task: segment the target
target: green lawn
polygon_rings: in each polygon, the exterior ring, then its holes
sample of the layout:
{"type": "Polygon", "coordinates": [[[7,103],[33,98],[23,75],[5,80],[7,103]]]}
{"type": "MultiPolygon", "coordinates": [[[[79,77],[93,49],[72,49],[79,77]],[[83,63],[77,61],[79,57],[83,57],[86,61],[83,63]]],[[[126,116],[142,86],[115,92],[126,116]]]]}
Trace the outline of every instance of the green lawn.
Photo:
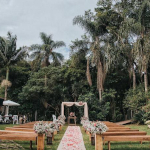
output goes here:
{"type": "MultiPolygon", "coordinates": [[[[111,145],[111,150],[149,150],[150,148],[150,143],[148,142],[143,142],[142,146],[139,142],[112,142],[111,145]]],[[[55,141],[53,141],[53,145],[46,145],[46,139],[45,142],[45,150],[49,150],[49,149],[53,150],[57,150],[57,148],[66,130],[67,126],[68,125],[63,126],[62,132],[61,130],[56,136],[55,134],[55,141]]],[[[82,127],[81,126],[81,131],[83,135],[83,139],[85,144],[86,150],[95,150],[95,147],[91,145],[90,140],[89,142],[89,137],[84,131],[82,127]]],[[[133,129],[139,129],[141,131],[146,131],[150,136],[150,129],[148,129],[146,125],[137,125],[133,124],[135,125],[129,125],[127,126],[133,129]]],[[[20,144],[25,150],[29,150],[29,142],[27,141],[22,142],[20,141],[16,141],[16,143],[20,144]]],[[[8,125],[4,125],[0,124],[0,130],[2,130],[6,128],[4,127],[9,127],[13,126],[12,124],[8,125]]],[[[36,150],[36,146],[34,141],[33,144],[33,150],[36,150]]],[[[105,146],[104,145],[104,150],[105,150],[109,149],[107,147],[107,142],[105,146]]]]}
{"type": "MultiPolygon", "coordinates": [[[[46,145],[46,138],[45,141],[45,150],[49,150],[49,149],[53,150],[57,150],[57,148],[66,130],[67,126],[66,124],[65,127],[64,125],[62,129],[57,135],[56,134],[54,138],[55,140],[54,142],[53,140],[53,145],[46,145]]],[[[29,141],[14,141],[17,143],[22,146],[25,150],[30,150],[30,149],[29,146],[30,148],[29,141]]],[[[6,125],[0,124],[0,130],[4,130],[6,126],[7,127],[11,127],[14,125],[12,124],[4,124],[6,125]]],[[[36,150],[37,148],[35,144],[35,142],[33,142],[33,150],[36,150]]]]}
{"type": "MultiPolygon", "coordinates": [[[[143,142],[143,144],[141,144],[138,142],[111,142],[111,150],[149,150],[150,148],[150,143],[148,142],[143,142]]],[[[89,141],[89,137],[84,131],[82,127],[81,128],[81,129],[83,136],[84,141],[86,149],[87,150],[95,150],[95,147],[91,145],[89,141]]],[[[133,124],[135,125],[129,125],[127,126],[133,129],[139,129],[141,131],[145,131],[149,134],[147,135],[150,135],[150,129],[148,129],[146,125],[137,125],[133,124]]],[[[108,150],[107,143],[106,144],[104,147],[104,150],[108,150]]]]}

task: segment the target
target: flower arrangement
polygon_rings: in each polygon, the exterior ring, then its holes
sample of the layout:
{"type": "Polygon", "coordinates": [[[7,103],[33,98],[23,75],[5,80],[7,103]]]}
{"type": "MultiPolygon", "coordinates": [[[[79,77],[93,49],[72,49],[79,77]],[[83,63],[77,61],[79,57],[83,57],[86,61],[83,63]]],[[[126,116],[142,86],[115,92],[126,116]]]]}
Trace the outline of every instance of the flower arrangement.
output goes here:
{"type": "Polygon", "coordinates": [[[79,105],[83,105],[83,102],[81,101],[80,100],[79,105]]]}
{"type": "Polygon", "coordinates": [[[34,129],[35,133],[42,134],[46,133],[45,132],[45,128],[46,124],[42,123],[44,122],[42,121],[39,122],[34,124],[34,129]]]}
{"type": "Polygon", "coordinates": [[[57,119],[64,120],[66,119],[66,117],[61,115],[57,117],[59,118],[57,119]]]}
{"type": "Polygon", "coordinates": [[[86,120],[85,122],[84,120],[83,126],[86,130],[92,134],[101,134],[107,131],[108,129],[108,127],[103,123],[99,121],[97,122],[93,122],[86,120]]]}
{"type": "Polygon", "coordinates": [[[93,124],[95,129],[94,132],[96,134],[101,134],[107,131],[108,129],[108,127],[103,123],[99,121],[94,123],[93,124]]]}
{"type": "Polygon", "coordinates": [[[56,125],[53,123],[49,123],[51,124],[45,124],[45,131],[46,135],[48,135],[52,133],[56,130],[56,125]]]}
{"type": "Polygon", "coordinates": [[[81,124],[83,125],[86,120],[87,122],[88,118],[83,116],[82,118],[81,116],[81,124]]]}
{"type": "Polygon", "coordinates": [[[76,115],[75,114],[74,112],[70,112],[70,116],[72,117],[76,115]]]}
{"type": "Polygon", "coordinates": [[[85,120],[87,121],[84,121],[83,126],[85,130],[86,128],[86,131],[89,125],[90,125],[90,121],[89,120],[85,120]]]}
{"type": "Polygon", "coordinates": [[[86,130],[92,134],[95,134],[95,127],[93,122],[90,122],[89,125],[88,125],[86,130]]]}
{"type": "Polygon", "coordinates": [[[149,120],[145,122],[145,124],[150,125],[150,120],[149,120]]]}

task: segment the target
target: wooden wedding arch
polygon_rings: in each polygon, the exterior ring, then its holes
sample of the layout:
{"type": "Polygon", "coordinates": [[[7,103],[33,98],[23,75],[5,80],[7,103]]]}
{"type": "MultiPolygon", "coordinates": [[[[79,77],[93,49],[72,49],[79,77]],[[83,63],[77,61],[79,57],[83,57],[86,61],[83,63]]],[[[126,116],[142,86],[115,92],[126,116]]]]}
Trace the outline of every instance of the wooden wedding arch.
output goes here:
{"type": "Polygon", "coordinates": [[[69,107],[74,106],[72,105],[80,106],[84,106],[84,117],[87,117],[88,119],[88,106],[86,102],[62,102],[61,107],[61,115],[65,116],[64,115],[64,107],[65,105],[69,107]]]}

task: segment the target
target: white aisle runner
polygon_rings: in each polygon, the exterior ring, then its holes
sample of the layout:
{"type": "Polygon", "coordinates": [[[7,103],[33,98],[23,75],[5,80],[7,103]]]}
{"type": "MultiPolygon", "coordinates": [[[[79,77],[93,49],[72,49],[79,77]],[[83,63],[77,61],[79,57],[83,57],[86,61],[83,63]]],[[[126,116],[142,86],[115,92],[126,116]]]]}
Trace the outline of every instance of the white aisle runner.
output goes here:
{"type": "Polygon", "coordinates": [[[86,150],[84,144],[82,134],[79,126],[68,126],[68,127],[57,149],[58,150],[86,150]]]}

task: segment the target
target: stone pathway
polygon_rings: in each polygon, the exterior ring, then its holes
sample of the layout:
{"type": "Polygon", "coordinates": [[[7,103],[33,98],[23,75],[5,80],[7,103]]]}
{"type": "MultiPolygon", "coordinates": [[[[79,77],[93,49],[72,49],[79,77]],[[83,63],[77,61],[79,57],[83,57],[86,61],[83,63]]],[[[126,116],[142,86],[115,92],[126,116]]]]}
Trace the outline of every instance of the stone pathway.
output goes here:
{"type": "Polygon", "coordinates": [[[18,144],[13,141],[9,140],[1,140],[0,143],[0,150],[25,150],[22,146],[18,144]]]}
{"type": "Polygon", "coordinates": [[[82,134],[79,126],[68,126],[68,127],[59,145],[57,150],[86,150],[84,144],[82,134]]]}

